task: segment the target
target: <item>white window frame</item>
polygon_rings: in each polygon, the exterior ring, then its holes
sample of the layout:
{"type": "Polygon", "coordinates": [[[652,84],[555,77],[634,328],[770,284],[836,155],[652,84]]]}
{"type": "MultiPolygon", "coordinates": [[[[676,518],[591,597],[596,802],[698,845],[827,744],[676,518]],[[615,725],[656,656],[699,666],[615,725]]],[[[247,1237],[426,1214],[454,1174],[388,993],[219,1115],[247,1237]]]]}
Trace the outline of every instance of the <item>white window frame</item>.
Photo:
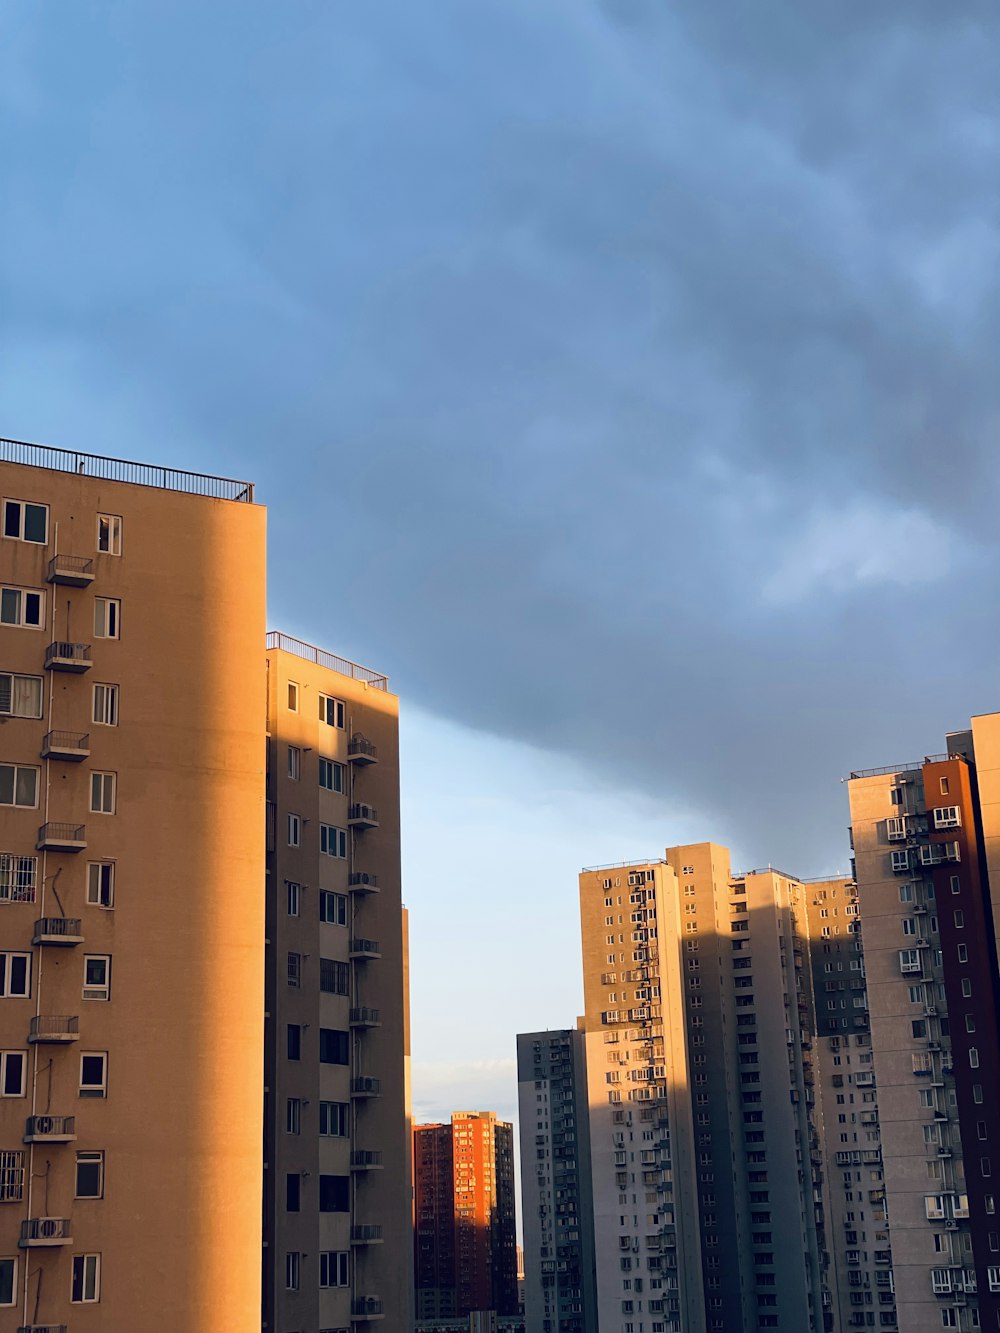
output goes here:
{"type": "Polygon", "coordinates": [[[349,1271],[350,1273],[349,1251],[321,1251],[319,1255],[319,1284],[321,1289],[340,1288],[348,1287],[350,1283],[349,1271]]]}
{"type": "Polygon", "coordinates": [[[38,803],[40,768],[32,765],[0,763],[0,770],[11,770],[12,798],[10,802],[0,799],[0,808],[38,809],[38,803]],[[29,772],[34,774],[34,799],[30,802],[21,801],[17,799],[19,783],[21,779],[20,775],[29,772]]]}
{"type": "Polygon", "coordinates": [[[336,826],[320,823],[320,853],[338,859],[345,859],[347,855],[347,831],[336,826]]]}
{"type": "Polygon", "coordinates": [[[286,880],[286,914],[291,917],[296,917],[300,916],[301,910],[301,884],[297,882],[286,880]]]}
{"type": "Polygon", "coordinates": [[[9,1049],[11,1050],[0,1050],[0,1098],[23,1098],[26,1094],[27,1066],[27,1051],[23,1050],[9,1049]],[[14,1058],[20,1062],[20,1091],[6,1091],[10,1078],[10,1069],[14,1058]]]}
{"type": "Polygon", "coordinates": [[[5,497],[3,503],[3,523],[2,534],[5,539],[18,541],[38,546],[48,546],[50,522],[50,511],[48,505],[38,502],[5,497]],[[45,519],[45,538],[41,541],[24,536],[26,512],[29,507],[43,511],[45,519]],[[11,533],[7,532],[7,524],[8,512],[10,508],[16,508],[18,512],[18,533],[11,533]]]}
{"type": "Polygon", "coordinates": [[[71,1304],[97,1303],[100,1301],[101,1281],[101,1253],[82,1253],[72,1255],[71,1276],[71,1304]],[[75,1295],[77,1284],[77,1265],[81,1265],[80,1296],[75,1295]]]}
{"type": "Polygon", "coordinates": [[[18,1257],[15,1255],[0,1255],[0,1263],[11,1265],[11,1287],[12,1301],[0,1303],[0,1308],[12,1308],[17,1305],[20,1295],[18,1284],[18,1257]]]}
{"type": "Polygon", "coordinates": [[[296,1291],[301,1290],[301,1252],[295,1251],[286,1251],[285,1290],[296,1291]]]}
{"type": "Polygon", "coordinates": [[[115,903],[116,862],[112,861],[87,862],[86,904],[104,910],[113,910],[115,903]]]}
{"type": "Polygon", "coordinates": [[[13,998],[31,998],[32,972],[32,954],[28,952],[16,951],[5,951],[0,953],[0,999],[13,998]],[[24,978],[25,989],[17,991],[11,989],[13,966],[14,959],[25,961],[24,978]]]}
{"type": "Polygon", "coordinates": [[[82,1000],[108,1002],[111,998],[112,970],[112,954],[85,954],[83,958],[84,968],[84,984],[82,990],[82,1000]],[[103,962],[105,966],[104,971],[105,978],[104,982],[88,982],[87,975],[88,964],[94,962],[103,962]]]}
{"type": "Polygon", "coordinates": [[[346,705],[343,700],[322,693],[318,695],[319,703],[319,719],[321,723],[342,730],[346,729],[346,705]]]}
{"type": "Polygon", "coordinates": [[[287,843],[289,847],[299,847],[301,844],[301,828],[302,824],[301,817],[297,814],[293,813],[289,813],[287,817],[287,843]]]}
{"type": "Polygon", "coordinates": [[[286,700],[287,711],[298,714],[299,710],[300,688],[298,682],[289,680],[287,681],[286,700]]]}
{"type": "Polygon", "coordinates": [[[933,809],[933,822],[935,830],[957,828],[961,827],[961,808],[957,806],[937,807],[933,809]]]}
{"type": "MultiPolygon", "coordinates": [[[[40,631],[45,628],[45,594],[43,590],[13,585],[0,585],[0,624],[12,627],[28,628],[40,631]],[[16,610],[14,619],[4,619],[2,605],[5,594],[15,594],[16,610]],[[38,621],[26,619],[28,597],[36,597],[38,604],[38,621]]],[[[10,601],[9,595],[6,600],[10,601]]]]}
{"type": "Polygon", "coordinates": [[[105,682],[93,683],[92,692],[92,720],[95,724],[105,726],[118,726],[119,715],[120,689],[118,684],[105,682]]]}
{"type": "Polygon", "coordinates": [[[349,1138],[351,1133],[349,1104],[332,1101],[321,1101],[319,1105],[319,1136],[324,1137],[349,1138]],[[331,1129],[331,1125],[339,1125],[338,1130],[331,1129]]]}
{"type": "Polygon", "coordinates": [[[98,513],[96,517],[96,550],[101,553],[119,557],[122,553],[122,540],[123,520],[121,515],[98,513]]]}
{"type": "Polygon", "coordinates": [[[80,1058],[78,1092],[78,1096],[85,1099],[105,1099],[107,1095],[109,1055],[107,1051],[80,1051],[80,1058]],[[99,1084],[89,1083],[83,1083],[84,1059],[101,1059],[102,1080],[99,1084]]]}
{"type": "Polygon", "coordinates": [[[892,871],[896,873],[908,870],[910,866],[910,858],[908,849],[896,849],[891,852],[892,871]]]}
{"type": "Polygon", "coordinates": [[[293,1135],[301,1135],[301,1120],[302,1100],[297,1097],[286,1097],[286,1133],[293,1135]]]}
{"type": "Polygon", "coordinates": [[[345,765],[336,760],[323,756],[319,756],[319,785],[321,789],[329,791],[335,794],[344,794],[346,790],[346,769],[345,765]],[[328,777],[330,781],[324,781],[324,777],[328,777]]]}
{"type": "Polygon", "coordinates": [[[120,639],[121,618],[121,599],[105,597],[95,597],[94,608],[94,634],[95,638],[114,640],[120,639]]]}
{"type": "Polygon", "coordinates": [[[90,777],[90,813],[106,815],[114,815],[117,810],[117,773],[100,770],[91,770],[90,777]]]}
{"type": "Polygon", "coordinates": [[[345,927],[348,923],[348,900],[347,895],[328,890],[320,890],[319,910],[321,923],[345,927]],[[328,914],[328,909],[332,907],[332,915],[328,914]]]}
{"type": "Polygon", "coordinates": [[[33,903],[36,897],[38,873],[38,857],[31,855],[27,856],[9,852],[0,852],[0,903],[26,902],[33,903]]]}
{"type": "Polygon", "coordinates": [[[301,780],[302,752],[299,746],[287,745],[287,773],[290,780],[297,781],[301,780]]]}
{"type": "Polygon", "coordinates": [[[85,1150],[76,1152],[75,1166],[74,1199],[100,1200],[104,1198],[105,1168],[105,1153],[101,1150],[85,1150]],[[98,1170],[98,1192],[93,1194],[79,1194],[79,1166],[97,1164],[98,1170]]]}
{"type": "Polygon", "coordinates": [[[0,694],[0,716],[32,719],[37,720],[43,716],[43,679],[37,676],[3,671],[0,675],[0,683],[7,681],[2,693],[6,696],[7,707],[3,707],[3,698],[0,694]],[[19,684],[23,688],[25,682],[30,682],[37,687],[37,711],[24,711],[24,701],[17,698],[19,684]]]}

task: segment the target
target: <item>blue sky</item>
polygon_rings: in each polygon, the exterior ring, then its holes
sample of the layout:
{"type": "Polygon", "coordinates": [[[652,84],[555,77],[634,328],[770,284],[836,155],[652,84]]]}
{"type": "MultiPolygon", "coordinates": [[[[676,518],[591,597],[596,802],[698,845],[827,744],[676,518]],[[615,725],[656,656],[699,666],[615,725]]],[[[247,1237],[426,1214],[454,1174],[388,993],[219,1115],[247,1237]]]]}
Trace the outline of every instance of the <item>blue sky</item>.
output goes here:
{"type": "Polygon", "coordinates": [[[573,1021],[578,1005],[577,868],[707,836],[732,844],[737,861],[817,874],[845,866],[847,813],[839,780],[849,769],[940,750],[942,732],[996,706],[997,425],[1000,421],[997,10],[983,0],[741,5],[734,0],[476,0],[193,4],[12,1],[0,16],[0,133],[5,191],[0,223],[0,429],[5,435],[253,478],[270,510],[272,623],[388,672],[404,703],[405,894],[412,910],[417,1110],[514,1102],[509,1070],[516,1028],[573,1021]],[[452,903],[476,939],[480,1011],[459,1004],[452,903]]]}

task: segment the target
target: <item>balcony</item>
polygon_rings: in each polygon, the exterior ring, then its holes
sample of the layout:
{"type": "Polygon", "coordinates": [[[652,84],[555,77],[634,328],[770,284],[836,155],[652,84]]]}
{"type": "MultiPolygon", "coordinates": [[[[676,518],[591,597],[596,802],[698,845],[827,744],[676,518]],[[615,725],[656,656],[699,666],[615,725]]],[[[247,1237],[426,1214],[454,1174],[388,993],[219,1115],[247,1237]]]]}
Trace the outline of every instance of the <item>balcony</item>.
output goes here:
{"type": "Polygon", "coordinates": [[[362,1171],[383,1169],[382,1150],[353,1150],[350,1156],[351,1171],[362,1171]]]}
{"type": "Polygon", "coordinates": [[[65,1116],[33,1115],[26,1119],[23,1139],[24,1143],[68,1143],[76,1140],[75,1117],[65,1116]]]}
{"type": "Polygon", "coordinates": [[[377,747],[360,733],[355,733],[351,738],[348,744],[348,761],[362,767],[377,764],[377,747]]]}
{"type": "Polygon", "coordinates": [[[90,645],[65,641],[56,641],[47,646],[44,662],[45,669],[79,674],[90,669],[92,665],[91,650],[90,645]]]}
{"type": "Polygon", "coordinates": [[[71,1220],[66,1218],[39,1217],[21,1220],[19,1248],[39,1248],[69,1245],[73,1242],[71,1220]]]}
{"type": "Polygon", "coordinates": [[[376,808],[366,803],[356,803],[349,806],[348,821],[349,827],[359,829],[373,829],[379,826],[378,814],[376,808]]]}
{"type": "Polygon", "coordinates": [[[78,587],[88,587],[94,580],[94,563],[92,559],[64,554],[57,554],[48,563],[47,583],[78,587]]]}
{"type": "Polygon", "coordinates": [[[87,845],[85,826],[58,822],[49,822],[39,827],[35,850],[75,853],[85,850],[87,845]]]}
{"type": "Polygon", "coordinates": [[[373,1098],[381,1095],[381,1080],[375,1077],[363,1076],[351,1079],[351,1096],[357,1098],[373,1098]]]}
{"type": "Polygon", "coordinates": [[[384,1308],[382,1298],[370,1296],[355,1297],[352,1301],[351,1310],[352,1321],[365,1321],[382,1320],[384,1316],[384,1308]]]}
{"type": "Polygon", "coordinates": [[[360,1028],[373,1028],[381,1026],[380,1017],[380,1011],[376,1008],[362,1006],[349,1009],[349,1022],[351,1027],[360,1028]]]}
{"type": "Polygon", "coordinates": [[[90,753],[89,734],[85,734],[61,731],[50,731],[44,736],[40,757],[54,760],[77,763],[89,757],[90,753]]]}
{"type": "Polygon", "coordinates": [[[349,958],[353,960],[375,960],[381,958],[380,943],[374,940],[362,938],[354,938],[349,941],[349,958]]]}
{"type": "Polygon", "coordinates": [[[383,1243],[383,1226],[375,1224],[364,1224],[351,1227],[351,1245],[379,1244],[383,1243]]]}
{"type": "Polygon", "coordinates": [[[36,1016],[31,1018],[28,1040],[32,1044],[67,1044],[79,1041],[79,1018],[75,1016],[36,1016]]]}
{"type": "Polygon", "coordinates": [[[362,894],[379,892],[377,875],[373,873],[362,871],[349,872],[348,881],[348,887],[351,892],[362,894]]]}
{"type": "Polygon", "coordinates": [[[18,1326],[17,1333],[67,1333],[67,1325],[63,1324],[32,1324],[18,1326]]]}
{"type": "Polygon", "coordinates": [[[35,921],[32,941],[33,945],[46,945],[58,947],[72,947],[82,943],[83,938],[80,918],[43,918],[35,921]]]}

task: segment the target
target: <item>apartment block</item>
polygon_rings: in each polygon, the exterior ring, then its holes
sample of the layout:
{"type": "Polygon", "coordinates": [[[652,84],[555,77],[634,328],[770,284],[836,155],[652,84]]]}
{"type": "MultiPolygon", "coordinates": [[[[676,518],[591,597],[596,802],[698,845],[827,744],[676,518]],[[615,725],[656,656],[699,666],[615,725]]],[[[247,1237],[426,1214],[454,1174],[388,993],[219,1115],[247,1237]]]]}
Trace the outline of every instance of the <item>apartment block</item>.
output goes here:
{"type": "Polygon", "coordinates": [[[569,1029],[521,1034],[517,1038],[522,1215],[525,1259],[524,1284],[525,1327],[528,1333],[597,1333],[589,1125],[584,1039],[582,1031],[569,1029]]]}
{"type": "Polygon", "coordinates": [[[726,848],[708,843],[668,848],[664,860],[587,869],[580,877],[598,1313],[601,1333],[691,1333],[778,1328],[796,1332],[823,1327],[825,1246],[820,1159],[810,1044],[812,995],[804,889],[798,880],[770,869],[735,875],[726,848]]]}
{"type": "Polygon", "coordinates": [[[265,1153],[263,1327],[273,1333],[330,1333],[371,1326],[406,1333],[412,1328],[412,1218],[408,1068],[409,1058],[406,921],[401,901],[399,812],[398,703],[383,675],[276,632],[267,637],[267,889],[265,1153]]]}
{"type": "Polygon", "coordinates": [[[917,761],[854,772],[849,783],[852,833],[863,937],[884,1173],[899,1326],[902,1332],[1000,1327],[1000,1233],[992,1168],[1000,1166],[1000,1053],[997,1034],[998,984],[996,937],[1000,834],[1000,713],[974,717],[969,730],[948,735],[946,752],[917,761]]]}
{"type": "Polygon", "coordinates": [[[0,440],[0,807],[0,1331],[87,1333],[160,1328],[251,1333],[259,1324],[264,932],[264,662],[265,516],[247,483],[0,440]]]}
{"type": "Polygon", "coordinates": [[[513,1142],[513,1127],[490,1112],[456,1112],[448,1124],[421,1125],[414,1128],[414,1264],[417,1320],[444,1321],[490,1311],[504,1317],[518,1314],[513,1142]]]}

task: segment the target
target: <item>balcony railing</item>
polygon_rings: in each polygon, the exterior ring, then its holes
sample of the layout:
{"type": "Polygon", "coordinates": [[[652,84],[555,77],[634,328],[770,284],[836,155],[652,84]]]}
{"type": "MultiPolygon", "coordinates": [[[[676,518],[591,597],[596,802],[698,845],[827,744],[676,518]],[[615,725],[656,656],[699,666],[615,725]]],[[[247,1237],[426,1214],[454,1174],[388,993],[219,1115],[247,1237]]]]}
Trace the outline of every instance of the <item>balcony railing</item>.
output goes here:
{"type": "Polygon", "coordinates": [[[381,1081],[376,1077],[363,1076],[351,1079],[351,1094],[356,1097],[363,1098],[380,1096],[381,1092],[381,1081]]]}
{"type": "Polygon", "coordinates": [[[26,1118],[23,1141],[27,1143],[36,1142],[60,1143],[71,1142],[76,1139],[75,1116],[32,1115],[26,1118]]]}
{"type": "Polygon", "coordinates": [[[29,1043],[48,1044],[61,1044],[79,1041],[79,1016],[55,1016],[39,1015],[31,1018],[28,1039],[29,1043]]]}
{"type": "Polygon", "coordinates": [[[355,733],[351,738],[348,745],[348,757],[349,761],[363,766],[377,763],[377,746],[359,733],[355,733]]]}
{"type": "Polygon", "coordinates": [[[370,669],[280,632],[271,631],[266,634],[266,648],[285,651],[381,690],[388,690],[387,677],[370,669]]]}
{"type": "Polygon", "coordinates": [[[59,947],[73,947],[83,942],[81,919],[61,917],[57,918],[42,918],[34,922],[33,945],[49,945],[59,947]]]}
{"type": "Polygon", "coordinates": [[[349,958],[360,960],[381,958],[380,943],[374,940],[362,938],[354,938],[349,941],[349,958]]]}
{"type": "Polygon", "coordinates": [[[351,890],[360,893],[378,892],[378,878],[376,874],[362,871],[349,872],[348,885],[351,890]]]}
{"type": "Polygon", "coordinates": [[[253,483],[170,468],[9,439],[0,439],[0,461],[10,462],[89,477],[246,503],[253,503],[253,483]]]}
{"type": "Polygon", "coordinates": [[[19,1245],[21,1248],[55,1246],[59,1246],[72,1244],[72,1229],[71,1220],[66,1218],[38,1217],[21,1220],[19,1245]]]}
{"type": "Polygon", "coordinates": [[[44,735],[40,757],[71,762],[79,762],[90,756],[90,734],[61,731],[50,731],[44,735]]]}
{"type": "Polygon", "coordinates": [[[92,559],[59,553],[50,560],[48,565],[47,582],[54,584],[81,587],[85,587],[94,581],[94,563],[92,559]]]}
{"type": "Polygon", "coordinates": [[[383,1239],[383,1226],[375,1224],[354,1225],[351,1229],[351,1244],[364,1244],[381,1243],[383,1239]]]}
{"type": "Polygon", "coordinates": [[[379,824],[377,808],[366,803],[356,803],[349,806],[348,823],[350,827],[362,829],[369,828],[376,828],[379,824]]]}
{"type": "Polygon", "coordinates": [[[353,1299],[351,1309],[352,1319],[361,1320],[382,1319],[384,1315],[384,1307],[382,1299],[376,1296],[363,1296],[353,1299]]]}
{"type": "Polygon", "coordinates": [[[350,1159],[350,1165],[353,1170],[381,1169],[383,1162],[383,1155],[381,1150],[356,1150],[351,1152],[350,1159]]]}
{"type": "Polygon", "coordinates": [[[56,641],[49,644],[46,649],[44,663],[45,669],[76,673],[83,673],[92,667],[91,645],[66,641],[56,641]]]}
{"type": "Polygon", "coordinates": [[[18,1326],[17,1333],[67,1333],[67,1325],[63,1324],[32,1324],[18,1326]]]}
{"type": "Polygon", "coordinates": [[[351,1026],[368,1028],[380,1026],[380,1009],[364,1006],[350,1008],[349,1015],[349,1022],[351,1026]]]}
{"type": "Polygon", "coordinates": [[[57,822],[49,822],[39,827],[36,850],[78,852],[86,849],[86,826],[57,822]]]}

